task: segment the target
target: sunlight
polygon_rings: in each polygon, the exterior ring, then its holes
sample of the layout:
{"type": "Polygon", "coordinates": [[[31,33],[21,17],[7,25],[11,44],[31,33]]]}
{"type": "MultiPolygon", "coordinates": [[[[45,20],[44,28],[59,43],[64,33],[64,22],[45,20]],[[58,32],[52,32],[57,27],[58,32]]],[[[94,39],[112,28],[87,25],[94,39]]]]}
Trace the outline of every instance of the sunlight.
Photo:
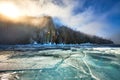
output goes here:
{"type": "Polygon", "coordinates": [[[18,8],[12,3],[2,2],[4,3],[0,3],[0,14],[2,14],[10,18],[18,18],[20,16],[20,12],[18,8]]]}

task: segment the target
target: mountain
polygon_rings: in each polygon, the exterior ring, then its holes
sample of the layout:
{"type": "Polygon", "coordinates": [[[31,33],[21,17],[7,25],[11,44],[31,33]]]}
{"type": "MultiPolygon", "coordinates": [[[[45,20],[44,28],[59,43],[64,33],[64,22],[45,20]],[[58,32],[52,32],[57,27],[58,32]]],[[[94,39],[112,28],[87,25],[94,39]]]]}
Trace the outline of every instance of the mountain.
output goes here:
{"type": "Polygon", "coordinates": [[[24,17],[22,17],[18,20],[16,20],[14,21],[8,18],[3,16],[4,15],[0,15],[0,19],[1,17],[0,22],[0,44],[25,44],[34,43],[35,41],[41,43],[43,43],[52,42],[52,38],[50,37],[53,37],[55,34],[55,27],[51,17],[47,16],[44,16],[39,18],[26,16],[24,17]]]}
{"type": "Polygon", "coordinates": [[[20,17],[19,19],[15,19],[15,20],[8,18],[7,17],[0,14],[0,44],[28,44],[36,42],[39,43],[50,43],[48,42],[55,43],[64,43],[69,44],[84,43],[88,42],[92,43],[103,44],[109,44],[113,43],[112,41],[104,39],[94,36],[90,36],[86,34],[76,31],[73,30],[65,26],[57,27],[50,16],[35,17],[27,16],[20,17]]]}
{"type": "Polygon", "coordinates": [[[74,44],[87,43],[105,44],[113,44],[113,42],[109,40],[105,39],[95,36],[90,35],[77,31],[75,31],[71,29],[66,26],[60,26],[62,27],[58,27],[57,30],[58,35],[57,36],[56,43],[61,43],[72,44],[70,43],[74,44]]]}

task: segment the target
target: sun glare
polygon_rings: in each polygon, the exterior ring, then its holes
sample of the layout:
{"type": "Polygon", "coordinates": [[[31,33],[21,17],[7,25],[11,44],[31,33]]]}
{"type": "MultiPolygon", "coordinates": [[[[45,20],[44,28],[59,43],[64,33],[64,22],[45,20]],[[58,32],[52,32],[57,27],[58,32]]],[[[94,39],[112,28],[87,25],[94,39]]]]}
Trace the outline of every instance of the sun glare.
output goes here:
{"type": "Polygon", "coordinates": [[[5,3],[0,3],[0,14],[2,14],[10,18],[16,18],[20,16],[20,12],[18,8],[12,3],[3,2],[5,3]]]}

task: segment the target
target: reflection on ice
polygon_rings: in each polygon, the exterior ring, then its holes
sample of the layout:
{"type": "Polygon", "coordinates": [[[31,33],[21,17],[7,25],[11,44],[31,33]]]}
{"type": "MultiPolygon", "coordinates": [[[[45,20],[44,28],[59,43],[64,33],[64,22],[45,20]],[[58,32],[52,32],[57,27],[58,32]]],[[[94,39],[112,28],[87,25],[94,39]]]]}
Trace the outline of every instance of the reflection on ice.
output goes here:
{"type": "Polygon", "coordinates": [[[75,46],[71,45],[71,46],[61,45],[57,46],[55,49],[53,45],[52,46],[48,46],[52,48],[53,49],[37,50],[33,50],[26,51],[20,50],[20,49],[24,49],[19,46],[19,52],[18,50],[12,51],[0,51],[0,69],[1,71],[0,76],[0,80],[119,80],[120,78],[119,73],[120,75],[120,48],[102,47],[88,47],[90,48],[85,47],[75,46]],[[58,46],[63,46],[61,47],[58,46]],[[65,49],[62,48],[64,48],[65,46],[65,49]]]}

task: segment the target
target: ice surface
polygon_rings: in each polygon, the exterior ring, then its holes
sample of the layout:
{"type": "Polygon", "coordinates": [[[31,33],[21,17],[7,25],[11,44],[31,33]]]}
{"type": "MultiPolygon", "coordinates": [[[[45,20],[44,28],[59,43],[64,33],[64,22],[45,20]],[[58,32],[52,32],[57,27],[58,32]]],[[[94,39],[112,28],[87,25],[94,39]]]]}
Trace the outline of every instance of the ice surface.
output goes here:
{"type": "Polygon", "coordinates": [[[7,50],[0,51],[0,80],[119,80],[120,78],[120,48],[110,47],[83,47],[75,45],[72,45],[72,44],[68,46],[63,44],[59,45],[57,45],[57,47],[53,45],[49,46],[48,44],[47,49],[39,46],[37,45],[33,47],[27,47],[19,46],[13,48],[17,50],[11,50],[11,48],[10,48],[7,50]],[[36,51],[36,47],[38,48],[36,51]],[[43,48],[43,49],[39,49],[39,48],[43,48]]]}

